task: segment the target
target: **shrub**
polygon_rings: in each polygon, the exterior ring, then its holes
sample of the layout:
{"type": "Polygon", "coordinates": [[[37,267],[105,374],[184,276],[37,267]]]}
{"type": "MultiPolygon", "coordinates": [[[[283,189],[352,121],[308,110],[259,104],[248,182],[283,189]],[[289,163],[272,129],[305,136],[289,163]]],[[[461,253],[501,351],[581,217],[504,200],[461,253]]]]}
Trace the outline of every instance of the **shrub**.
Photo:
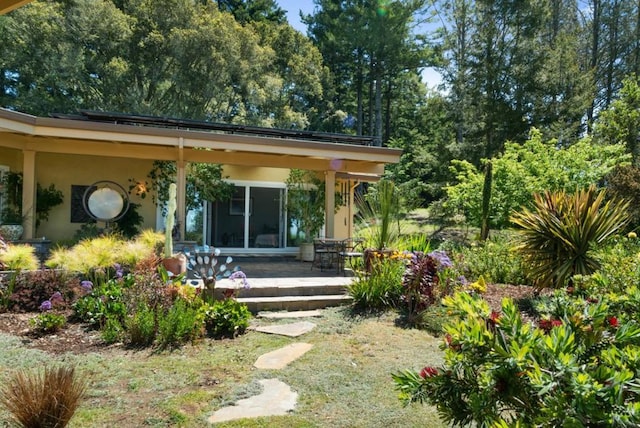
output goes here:
{"type": "Polygon", "coordinates": [[[62,314],[47,312],[38,315],[30,320],[30,324],[34,329],[38,333],[46,334],[55,332],[59,330],[66,325],[66,317],[62,314]]]}
{"type": "Polygon", "coordinates": [[[622,201],[612,201],[604,202],[605,191],[598,191],[592,185],[589,189],[576,192],[573,196],[563,192],[552,193],[548,192],[541,195],[535,195],[534,208],[517,213],[512,218],[513,223],[521,228],[519,250],[523,256],[531,277],[535,279],[535,285],[540,288],[547,287],[561,287],[575,275],[587,275],[596,271],[600,264],[591,251],[593,245],[601,243],[624,227],[628,219],[626,215],[628,204],[622,201]]]}
{"type": "Polygon", "coordinates": [[[404,269],[404,262],[401,260],[384,257],[374,261],[369,273],[361,272],[356,272],[356,279],[349,285],[347,290],[349,295],[353,298],[355,306],[360,309],[378,310],[397,306],[402,290],[402,286],[401,282],[404,269]]]}
{"type": "Polygon", "coordinates": [[[487,303],[466,293],[459,293],[444,299],[447,309],[459,319],[447,326],[444,344],[445,362],[443,368],[425,367],[419,372],[405,371],[392,375],[404,402],[427,402],[436,406],[443,419],[452,425],[505,426],[637,426],[640,422],[640,391],[637,387],[636,373],[640,363],[640,325],[625,312],[614,310],[607,297],[596,302],[564,294],[564,310],[555,304],[553,312],[544,312],[536,327],[524,322],[515,304],[509,299],[503,300],[501,313],[491,311],[487,303]]]}
{"type": "Polygon", "coordinates": [[[640,254],[640,240],[632,237],[621,237],[617,236],[612,239],[610,245],[602,246],[594,250],[594,256],[598,261],[601,267],[592,276],[591,281],[598,285],[601,290],[615,291],[622,292],[631,284],[640,284],[640,263],[638,263],[640,254]]]}
{"type": "Polygon", "coordinates": [[[127,343],[133,346],[149,346],[154,342],[156,334],[156,318],[154,310],[150,306],[145,303],[141,302],[133,313],[128,316],[126,320],[124,336],[127,343]]]}
{"type": "Polygon", "coordinates": [[[135,279],[129,275],[120,279],[113,279],[101,284],[95,285],[89,281],[83,281],[83,285],[88,293],[80,298],[73,304],[74,318],[93,325],[97,327],[101,327],[105,325],[107,320],[116,321],[122,324],[127,313],[126,305],[123,298],[125,289],[130,287],[135,279]]]}
{"type": "Polygon", "coordinates": [[[204,316],[204,323],[208,337],[220,338],[225,337],[230,338],[234,338],[244,333],[249,324],[251,313],[245,304],[240,302],[233,298],[228,298],[216,301],[211,304],[205,305],[202,309],[204,316]]]}
{"type": "Polygon", "coordinates": [[[177,298],[172,307],[158,318],[158,334],[157,336],[158,346],[163,349],[169,347],[178,346],[201,337],[203,333],[203,321],[197,307],[188,304],[188,302],[181,298],[177,298]]]}
{"type": "Polygon", "coordinates": [[[465,246],[459,248],[451,255],[455,262],[455,267],[459,274],[470,280],[475,280],[482,276],[488,281],[493,283],[512,284],[527,284],[529,280],[525,271],[524,261],[520,253],[514,251],[514,244],[510,239],[502,237],[494,237],[486,241],[477,243],[471,246],[465,246]]]}
{"type": "Polygon", "coordinates": [[[123,338],[124,334],[124,330],[121,322],[118,316],[110,316],[108,315],[105,320],[104,324],[101,328],[100,335],[104,342],[110,344],[118,342],[123,338]]]}
{"type": "Polygon", "coordinates": [[[20,272],[16,277],[13,292],[9,299],[9,309],[15,312],[33,312],[39,309],[41,302],[48,299],[57,291],[61,292],[64,302],[74,302],[80,291],[80,283],[78,279],[63,272],[45,269],[26,272],[20,272]]]}
{"type": "Polygon", "coordinates": [[[45,367],[43,371],[31,373],[20,371],[5,385],[0,396],[0,402],[6,406],[16,423],[24,427],[65,427],[71,419],[77,408],[86,389],[86,383],[84,379],[77,376],[74,367],[63,367],[55,368],[45,367]]]}

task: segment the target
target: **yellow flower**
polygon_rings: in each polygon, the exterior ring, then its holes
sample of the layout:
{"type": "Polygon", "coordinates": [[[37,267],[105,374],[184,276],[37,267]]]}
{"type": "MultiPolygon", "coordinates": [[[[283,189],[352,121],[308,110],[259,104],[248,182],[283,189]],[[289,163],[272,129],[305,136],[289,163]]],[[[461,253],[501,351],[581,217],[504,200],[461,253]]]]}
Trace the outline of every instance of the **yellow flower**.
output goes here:
{"type": "Polygon", "coordinates": [[[481,294],[486,292],[487,288],[486,282],[483,276],[480,276],[476,282],[470,284],[469,286],[470,290],[481,294]]]}
{"type": "Polygon", "coordinates": [[[630,239],[635,239],[637,238],[637,234],[634,232],[629,232],[627,236],[630,239]]]}

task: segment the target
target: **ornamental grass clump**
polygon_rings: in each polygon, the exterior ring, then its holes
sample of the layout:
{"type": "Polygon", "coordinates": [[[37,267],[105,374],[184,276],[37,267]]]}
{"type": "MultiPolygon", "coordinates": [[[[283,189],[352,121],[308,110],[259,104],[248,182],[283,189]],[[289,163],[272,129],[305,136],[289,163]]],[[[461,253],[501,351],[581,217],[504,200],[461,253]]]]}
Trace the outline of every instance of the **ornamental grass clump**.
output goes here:
{"type": "Polygon", "coordinates": [[[573,195],[563,192],[548,192],[534,197],[534,207],[512,215],[512,222],[521,229],[517,248],[523,256],[530,277],[535,279],[535,286],[539,288],[551,287],[556,288],[565,286],[574,275],[588,275],[594,273],[600,265],[593,251],[593,246],[601,243],[625,227],[629,219],[627,213],[629,203],[619,200],[610,200],[605,203],[605,190],[598,191],[594,185],[585,190],[579,190],[573,195]]]}
{"type": "Polygon", "coordinates": [[[72,366],[55,368],[49,367],[33,372],[18,371],[5,385],[0,394],[0,403],[8,409],[14,421],[19,425],[25,428],[63,428],[69,423],[80,403],[86,389],[87,384],[85,379],[77,374],[75,368],[72,366]]]}
{"type": "Polygon", "coordinates": [[[354,306],[359,309],[364,310],[381,310],[396,307],[399,301],[402,291],[402,277],[405,267],[404,260],[396,258],[384,257],[375,259],[369,273],[361,271],[356,272],[356,278],[348,287],[347,292],[353,298],[354,306]]]}

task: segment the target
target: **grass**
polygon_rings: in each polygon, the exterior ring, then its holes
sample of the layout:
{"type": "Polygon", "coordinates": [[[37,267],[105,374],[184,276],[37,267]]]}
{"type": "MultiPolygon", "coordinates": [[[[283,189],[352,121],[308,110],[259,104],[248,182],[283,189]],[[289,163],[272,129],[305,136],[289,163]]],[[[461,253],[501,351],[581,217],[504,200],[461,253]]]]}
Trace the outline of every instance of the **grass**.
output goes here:
{"type": "MultiPolygon", "coordinates": [[[[132,351],[115,346],[105,348],[98,353],[54,356],[24,347],[19,338],[0,334],[0,384],[4,382],[17,370],[42,364],[60,362],[75,364],[78,372],[86,376],[89,382],[85,398],[68,427],[156,426],[206,427],[206,419],[217,409],[259,392],[258,379],[277,378],[291,386],[299,395],[297,408],[291,415],[243,420],[219,424],[215,427],[444,427],[434,409],[428,406],[403,407],[398,399],[390,374],[406,368],[418,370],[427,365],[439,365],[442,361],[442,353],[438,347],[441,342],[423,331],[398,328],[395,323],[398,314],[389,312],[375,317],[358,317],[345,308],[326,309],[322,318],[308,319],[318,325],[314,330],[299,338],[290,338],[251,331],[235,340],[208,340],[170,352],[132,351]],[[309,352],[282,370],[259,370],[252,367],[258,356],[289,344],[301,341],[315,345],[309,352]]],[[[0,426],[6,425],[9,415],[5,408],[0,408],[0,426]]],[[[271,324],[291,321],[258,320],[256,324],[271,324]]]]}

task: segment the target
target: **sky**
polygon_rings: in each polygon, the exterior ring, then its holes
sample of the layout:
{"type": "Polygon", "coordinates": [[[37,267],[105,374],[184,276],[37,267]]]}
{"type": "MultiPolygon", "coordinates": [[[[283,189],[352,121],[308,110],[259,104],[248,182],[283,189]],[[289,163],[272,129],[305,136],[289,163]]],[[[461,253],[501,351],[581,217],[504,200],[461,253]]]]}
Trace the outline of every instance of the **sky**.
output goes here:
{"type": "MultiPolygon", "coordinates": [[[[313,0],[277,0],[278,5],[283,9],[287,11],[287,18],[290,24],[296,29],[306,35],[306,27],[300,20],[300,10],[304,14],[311,14],[314,9],[314,5],[313,0]]],[[[441,77],[438,72],[431,68],[428,68],[422,71],[422,78],[429,88],[434,88],[442,82],[441,77]]]]}
{"type": "Polygon", "coordinates": [[[300,22],[300,9],[305,14],[309,14],[313,11],[314,7],[313,0],[277,0],[277,2],[281,8],[287,11],[287,18],[290,24],[295,28],[304,34],[306,34],[306,26],[300,22]]]}

